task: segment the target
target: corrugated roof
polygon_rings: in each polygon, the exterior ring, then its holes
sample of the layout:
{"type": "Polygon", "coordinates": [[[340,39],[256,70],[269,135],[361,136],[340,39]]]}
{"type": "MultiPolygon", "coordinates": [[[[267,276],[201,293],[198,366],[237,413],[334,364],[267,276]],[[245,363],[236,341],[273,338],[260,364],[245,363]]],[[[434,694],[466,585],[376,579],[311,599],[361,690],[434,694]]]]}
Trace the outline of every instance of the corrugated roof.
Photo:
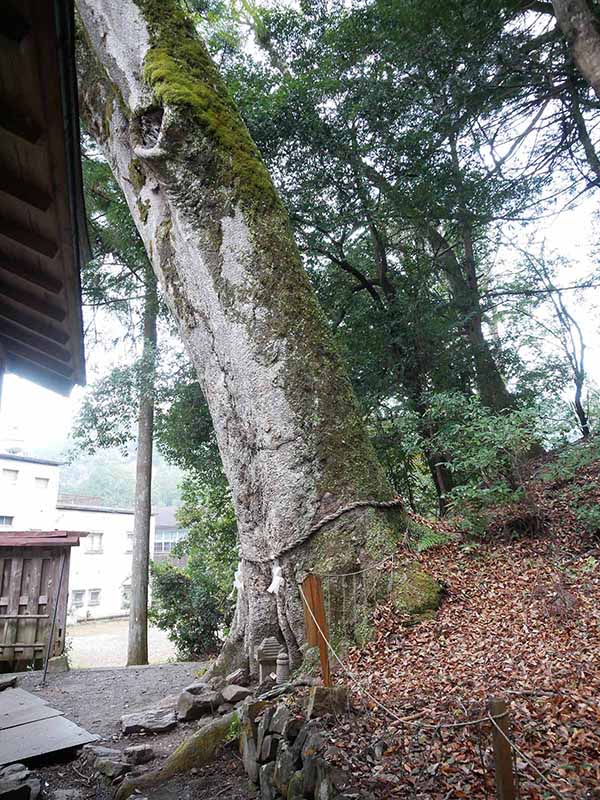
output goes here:
{"type": "Polygon", "coordinates": [[[78,546],[80,538],[88,535],[87,532],[56,531],[12,531],[0,532],[0,547],[33,547],[50,546],[54,547],[71,546],[78,546]]]}

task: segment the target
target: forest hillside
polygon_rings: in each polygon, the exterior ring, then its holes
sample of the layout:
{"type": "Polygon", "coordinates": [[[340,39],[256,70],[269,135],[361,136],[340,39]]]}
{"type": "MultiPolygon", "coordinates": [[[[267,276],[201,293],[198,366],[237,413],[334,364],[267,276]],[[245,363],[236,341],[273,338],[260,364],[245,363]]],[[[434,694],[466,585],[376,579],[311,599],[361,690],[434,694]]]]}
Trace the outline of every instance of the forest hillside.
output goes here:
{"type": "MultiPolygon", "coordinates": [[[[595,797],[599,783],[597,754],[600,750],[597,700],[600,689],[598,658],[600,643],[600,454],[597,440],[586,444],[578,443],[532,463],[525,502],[497,508],[486,537],[475,541],[449,524],[437,524],[437,532],[448,540],[421,552],[402,546],[396,555],[397,560],[409,559],[439,580],[444,590],[438,612],[423,614],[420,622],[401,610],[396,596],[377,606],[372,617],[374,637],[362,647],[352,649],[337,667],[339,681],[351,685],[359,721],[341,725],[332,722],[331,737],[338,763],[359,776],[361,785],[379,797],[484,798],[494,793],[490,731],[486,708],[489,696],[500,695],[509,700],[510,736],[517,746],[516,765],[522,797],[595,797]],[[535,530],[527,525],[536,518],[535,530]]],[[[381,568],[387,575],[395,566],[390,559],[381,568]]]]}

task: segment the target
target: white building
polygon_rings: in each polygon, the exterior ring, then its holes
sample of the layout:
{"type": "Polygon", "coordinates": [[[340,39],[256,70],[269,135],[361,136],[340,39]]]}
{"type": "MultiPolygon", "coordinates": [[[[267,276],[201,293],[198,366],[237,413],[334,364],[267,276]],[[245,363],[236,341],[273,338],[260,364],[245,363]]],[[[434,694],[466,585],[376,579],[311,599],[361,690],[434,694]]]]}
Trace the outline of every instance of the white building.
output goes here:
{"type": "MultiPolygon", "coordinates": [[[[88,536],[82,539],[80,547],[72,548],[69,581],[69,621],[127,615],[129,606],[133,535],[133,510],[104,507],[98,498],[58,495],[60,463],[26,456],[0,453],[0,530],[59,530],[87,532],[88,536]]],[[[150,553],[154,551],[154,518],[153,514],[150,535],[150,553]]]]}
{"type": "Polygon", "coordinates": [[[49,530],[55,528],[54,521],[58,493],[59,463],[55,461],[36,459],[18,455],[0,453],[0,529],[29,530],[49,530]]]}

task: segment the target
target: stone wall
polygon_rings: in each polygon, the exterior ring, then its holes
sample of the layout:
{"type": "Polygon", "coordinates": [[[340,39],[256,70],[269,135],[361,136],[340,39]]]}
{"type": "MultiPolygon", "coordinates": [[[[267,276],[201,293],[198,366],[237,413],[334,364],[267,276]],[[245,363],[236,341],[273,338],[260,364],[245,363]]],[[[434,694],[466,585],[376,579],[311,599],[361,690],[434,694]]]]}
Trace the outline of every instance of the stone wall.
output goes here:
{"type": "Polygon", "coordinates": [[[245,708],[241,718],[240,750],[246,772],[251,780],[259,786],[261,800],[303,800],[307,798],[316,800],[351,799],[359,795],[344,792],[349,782],[348,776],[336,767],[328,763],[326,756],[326,743],[318,719],[306,720],[304,716],[295,716],[284,702],[256,708],[251,706],[245,708]]]}

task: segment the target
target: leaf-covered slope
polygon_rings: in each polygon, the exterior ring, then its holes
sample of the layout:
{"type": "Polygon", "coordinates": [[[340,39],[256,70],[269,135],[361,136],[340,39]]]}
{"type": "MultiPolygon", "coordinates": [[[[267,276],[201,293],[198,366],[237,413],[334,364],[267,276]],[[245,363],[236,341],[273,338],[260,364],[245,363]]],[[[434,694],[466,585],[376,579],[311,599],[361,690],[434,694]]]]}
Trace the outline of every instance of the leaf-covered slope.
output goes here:
{"type": "MultiPolygon", "coordinates": [[[[376,637],[363,648],[351,651],[346,661],[364,688],[408,723],[399,724],[360,691],[353,692],[360,714],[352,723],[333,726],[332,739],[339,748],[338,758],[375,797],[481,798],[494,796],[490,725],[436,730],[419,725],[459,722],[484,716],[486,698],[500,694],[510,702],[512,735],[520,749],[566,798],[595,797],[599,783],[597,755],[600,750],[600,543],[589,520],[600,506],[600,462],[591,446],[570,448],[538,468],[528,487],[528,510],[532,502],[545,521],[545,531],[534,537],[510,535],[510,521],[519,517],[519,508],[498,509],[497,532],[477,546],[459,540],[414,556],[423,568],[446,586],[446,597],[436,617],[409,628],[390,602],[375,609],[376,637]]],[[[522,798],[552,796],[530,766],[518,757],[522,798]]]]}

